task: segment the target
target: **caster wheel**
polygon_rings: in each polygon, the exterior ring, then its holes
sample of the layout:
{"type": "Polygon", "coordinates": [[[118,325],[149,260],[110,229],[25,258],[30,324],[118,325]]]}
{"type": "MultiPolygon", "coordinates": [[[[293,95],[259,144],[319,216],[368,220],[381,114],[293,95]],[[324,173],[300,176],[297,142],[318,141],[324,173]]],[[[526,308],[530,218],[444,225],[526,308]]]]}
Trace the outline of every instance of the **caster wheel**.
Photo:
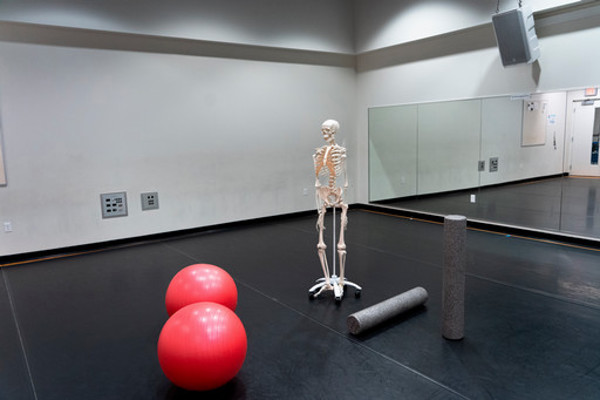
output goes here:
{"type": "Polygon", "coordinates": [[[361,296],[361,292],[360,290],[356,290],[355,293],[355,297],[358,298],[361,296]]]}
{"type": "Polygon", "coordinates": [[[315,298],[315,292],[310,292],[309,290],[308,295],[309,299],[311,299],[311,300],[315,298]]]}

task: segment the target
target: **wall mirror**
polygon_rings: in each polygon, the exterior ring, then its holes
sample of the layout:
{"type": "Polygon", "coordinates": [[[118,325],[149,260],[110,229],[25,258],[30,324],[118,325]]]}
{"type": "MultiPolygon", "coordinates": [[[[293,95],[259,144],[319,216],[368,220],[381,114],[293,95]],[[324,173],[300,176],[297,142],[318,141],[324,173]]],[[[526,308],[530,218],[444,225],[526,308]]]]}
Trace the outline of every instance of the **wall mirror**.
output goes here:
{"type": "Polygon", "coordinates": [[[398,208],[441,215],[460,214],[476,220],[585,237],[600,238],[600,168],[598,164],[598,143],[600,135],[600,99],[591,90],[572,90],[517,96],[500,96],[369,108],[369,202],[398,208]]]}

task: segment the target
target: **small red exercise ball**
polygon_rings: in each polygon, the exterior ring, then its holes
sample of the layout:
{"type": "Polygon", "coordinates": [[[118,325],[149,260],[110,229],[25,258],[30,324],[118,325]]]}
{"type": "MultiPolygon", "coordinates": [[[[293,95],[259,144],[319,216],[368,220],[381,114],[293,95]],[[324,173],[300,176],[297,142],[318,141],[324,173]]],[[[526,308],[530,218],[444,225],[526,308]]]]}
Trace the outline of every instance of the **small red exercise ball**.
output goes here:
{"type": "Polygon", "coordinates": [[[186,267],[181,270],[174,276],[169,285],[166,293],[165,302],[168,315],[170,316],[183,307],[194,303],[207,301],[217,303],[225,306],[235,311],[238,297],[237,288],[233,279],[226,271],[221,268],[214,265],[206,264],[195,264],[186,267]]]}
{"type": "Polygon", "coordinates": [[[163,327],[158,340],[158,357],[162,370],[171,382],[184,389],[198,391],[210,390],[220,387],[232,379],[240,370],[244,362],[247,350],[247,338],[243,324],[234,312],[222,305],[210,302],[200,302],[183,307],[169,318],[163,327]]]}

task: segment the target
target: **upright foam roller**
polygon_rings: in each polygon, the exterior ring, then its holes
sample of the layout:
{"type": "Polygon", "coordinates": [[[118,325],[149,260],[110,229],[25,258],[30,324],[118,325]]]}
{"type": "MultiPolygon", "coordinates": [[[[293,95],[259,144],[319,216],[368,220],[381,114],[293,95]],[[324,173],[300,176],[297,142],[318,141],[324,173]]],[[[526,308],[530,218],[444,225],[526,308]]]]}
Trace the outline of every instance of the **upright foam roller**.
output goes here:
{"type": "Polygon", "coordinates": [[[388,299],[350,315],[347,318],[347,325],[351,334],[357,335],[373,327],[399,315],[426,302],[428,298],[428,293],[423,287],[416,287],[415,288],[388,299]]]}
{"type": "Polygon", "coordinates": [[[442,334],[446,339],[455,340],[461,340],[464,336],[464,307],[465,285],[466,259],[466,217],[458,215],[447,215],[444,220],[443,249],[444,247],[443,286],[442,321],[442,334]]]}

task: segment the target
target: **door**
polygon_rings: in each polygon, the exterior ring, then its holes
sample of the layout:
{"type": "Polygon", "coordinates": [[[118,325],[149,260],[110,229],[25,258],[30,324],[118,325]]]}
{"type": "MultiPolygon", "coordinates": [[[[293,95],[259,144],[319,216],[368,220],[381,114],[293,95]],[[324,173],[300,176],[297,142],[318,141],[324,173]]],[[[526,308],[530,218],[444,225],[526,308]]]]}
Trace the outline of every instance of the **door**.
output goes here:
{"type": "Polygon", "coordinates": [[[573,127],[571,163],[570,170],[571,175],[600,177],[600,165],[598,162],[598,141],[600,134],[600,100],[587,100],[583,101],[574,101],[573,112],[573,127]]]}

